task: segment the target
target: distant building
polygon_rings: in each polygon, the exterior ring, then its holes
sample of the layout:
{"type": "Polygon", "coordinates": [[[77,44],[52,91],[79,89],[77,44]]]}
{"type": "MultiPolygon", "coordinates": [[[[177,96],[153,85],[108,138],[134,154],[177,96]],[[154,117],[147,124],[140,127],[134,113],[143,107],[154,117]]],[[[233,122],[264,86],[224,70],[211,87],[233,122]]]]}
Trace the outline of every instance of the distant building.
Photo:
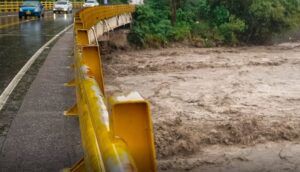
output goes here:
{"type": "Polygon", "coordinates": [[[129,0],[128,3],[131,4],[144,4],[144,0],[129,0]]]}

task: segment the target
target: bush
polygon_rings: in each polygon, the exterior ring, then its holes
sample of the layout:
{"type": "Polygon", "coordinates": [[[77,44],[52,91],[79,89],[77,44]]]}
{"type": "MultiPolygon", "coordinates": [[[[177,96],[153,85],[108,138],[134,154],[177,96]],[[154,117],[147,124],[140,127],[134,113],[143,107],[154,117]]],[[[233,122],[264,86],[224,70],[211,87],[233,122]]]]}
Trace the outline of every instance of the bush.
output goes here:
{"type": "Polygon", "coordinates": [[[148,5],[143,5],[137,7],[135,16],[134,17],[135,19],[133,24],[133,28],[130,35],[129,36],[129,41],[139,46],[144,47],[148,44],[154,41],[155,42],[165,42],[166,40],[166,33],[163,32],[164,28],[168,28],[167,23],[171,23],[167,20],[163,20],[159,18],[159,17],[152,8],[148,5]]]}
{"type": "Polygon", "coordinates": [[[191,38],[190,37],[191,29],[189,24],[185,23],[180,23],[178,24],[174,27],[172,29],[172,33],[170,39],[176,41],[181,41],[187,39],[191,38]]]}
{"type": "Polygon", "coordinates": [[[178,4],[176,18],[177,23],[173,26],[171,23],[170,1],[162,0],[148,0],[146,5],[138,6],[134,19],[132,34],[130,34],[130,41],[135,44],[142,47],[153,46],[163,46],[167,44],[171,41],[180,41],[192,37],[201,37],[205,45],[226,44],[237,44],[240,42],[249,42],[262,43],[270,38],[273,34],[280,33],[287,31],[298,26],[300,22],[300,0],[177,0],[178,4]]]}
{"type": "Polygon", "coordinates": [[[224,40],[225,42],[234,44],[238,43],[237,33],[243,33],[245,30],[246,29],[246,25],[244,21],[235,17],[236,16],[230,16],[229,21],[229,22],[224,23],[219,26],[219,30],[221,34],[224,38],[224,40]]]}
{"type": "Polygon", "coordinates": [[[248,13],[249,17],[247,23],[249,26],[249,30],[246,31],[251,34],[250,39],[254,41],[263,41],[268,39],[272,34],[277,33],[283,32],[288,30],[299,24],[300,0],[291,0],[287,1],[281,0],[254,0],[249,8],[248,13]]]}
{"type": "MultiPolygon", "coordinates": [[[[165,46],[170,41],[177,41],[182,40],[189,35],[190,31],[190,25],[185,22],[178,23],[176,26],[172,26],[169,17],[169,10],[160,10],[151,8],[151,5],[143,5],[141,6],[137,6],[135,17],[135,21],[133,24],[133,28],[129,37],[129,41],[139,46],[144,47],[152,46],[153,47],[165,46]]],[[[180,12],[179,11],[178,16],[184,20],[188,19],[188,13],[180,12]]]]}

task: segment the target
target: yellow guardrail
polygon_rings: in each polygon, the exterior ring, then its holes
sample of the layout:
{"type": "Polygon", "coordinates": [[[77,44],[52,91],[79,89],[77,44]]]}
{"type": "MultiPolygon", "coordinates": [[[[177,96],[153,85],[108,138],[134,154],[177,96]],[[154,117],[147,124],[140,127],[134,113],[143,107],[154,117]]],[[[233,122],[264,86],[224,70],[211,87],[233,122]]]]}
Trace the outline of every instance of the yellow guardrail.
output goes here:
{"type": "Polygon", "coordinates": [[[103,78],[102,65],[98,43],[91,43],[90,32],[96,24],[112,17],[117,17],[125,13],[131,13],[135,10],[134,6],[124,5],[116,6],[103,6],[83,9],[75,15],[74,36],[74,50],[75,62],[73,66],[75,73],[75,79],[66,84],[68,86],[76,86],[76,104],[65,113],[65,115],[78,115],[79,119],[82,144],[84,154],[84,158],[82,159],[71,168],[65,170],[74,172],[85,171],[114,171],[125,172],[130,171],[151,172],[156,171],[155,151],[151,118],[149,103],[142,98],[137,92],[133,92],[126,94],[116,94],[110,97],[106,97],[103,78]]]}
{"type": "Polygon", "coordinates": [[[96,23],[102,20],[110,18],[114,16],[118,16],[120,14],[126,13],[130,13],[135,10],[135,6],[131,5],[116,5],[114,6],[100,6],[93,8],[89,8],[82,10],[79,14],[79,16],[83,24],[83,28],[86,29],[90,28],[91,27],[96,23]],[[101,11],[101,13],[98,12],[101,11]]]}
{"type": "Polygon", "coordinates": [[[20,1],[1,1],[0,4],[0,11],[3,12],[15,12],[19,11],[20,5],[23,3],[20,1]]]}
{"type": "MultiPolygon", "coordinates": [[[[22,1],[0,1],[0,12],[18,12],[21,5],[22,5],[22,1]]],[[[41,2],[44,6],[45,10],[52,10],[53,8],[53,6],[54,2],[52,1],[41,1],[41,2]]],[[[73,8],[81,8],[83,4],[83,2],[72,2],[73,8]]]]}

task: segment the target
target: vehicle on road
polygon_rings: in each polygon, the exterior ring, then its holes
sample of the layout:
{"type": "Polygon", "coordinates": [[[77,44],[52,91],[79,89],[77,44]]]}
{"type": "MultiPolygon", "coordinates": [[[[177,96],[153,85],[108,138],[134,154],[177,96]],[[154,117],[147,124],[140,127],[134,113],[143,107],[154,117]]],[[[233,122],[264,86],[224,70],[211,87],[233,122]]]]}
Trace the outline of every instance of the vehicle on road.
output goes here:
{"type": "Polygon", "coordinates": [[[58,13],[62,12],[67,13],[72,13],[72,8],[73,10],[72,3],[69,1],[64,1],[60,0],[56,2],[55,1],[53,8],[53,12],[55,13],[59,12],[58,13]]]}
{"type": "Polygon", "coordinates": [[[83,7],[94,7],[99,5],[100,4],[96,1],[98,0],[87,0],[83,5],[83,7]]]}
{"type": "Polygon", "coordinates": [[[40,17],[44,17],[44,6],[38,1],[30,0],[32,1],[24,1],[20,7],[19,12],[19,18],[22,19],[22,17],[27,18],[27,16],[34,16],[40,18],[40,17]]]}

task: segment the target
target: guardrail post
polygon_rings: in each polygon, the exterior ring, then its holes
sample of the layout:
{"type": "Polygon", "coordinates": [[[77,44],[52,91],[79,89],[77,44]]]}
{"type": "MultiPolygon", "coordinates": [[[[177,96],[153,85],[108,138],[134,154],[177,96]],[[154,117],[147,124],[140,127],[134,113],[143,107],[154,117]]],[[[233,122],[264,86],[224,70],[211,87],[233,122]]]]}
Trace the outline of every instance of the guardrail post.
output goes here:
{"type": "Polygon", "coordinates": [[[82,46],[86,45],[85,46],[89,45],[88,30],[84,29],[77,29],[76,36],[77,44],[78,46],[82,46]]]}
{"type": "Polygon", "coordinates": [[[76,21],[75,19],[74,31],[75,29],[75,35],[77,31],[79,29],[83,29],[83,23],[80,21],[76,21]]]}
{"type": "Polygon", "coordinates": [[[149,103],[142,98],[138,92],[132,92],[128,94],[116,94],[109,98],[109,103],[111,112],[110,119],[112,126],[112,131],[115,135],[120,137],[125,140],[128,145],[128,148],[133,158],[136,163],[138,171],[145,172],[152,172],[156,171],[155,150],[154,144],[152,124],[149,103]]]}
{"type": "Polygon", "coordinates": [[[83,64],[85,64],[89,67],[90,71],[89,70],[90,75],[94,77],[97,82],[99,86],[101,91],[102,91],[103,95],[105,95],[104,86],[103,74],[102,69],[102,63],[98,46],[84,46],[86,47],[82,47],[82,56],[83,64]]]}
{"type": "Polygon", "coordinates": [[[8,4],[6,0],[4,2],[4,11],[7,12],[8,12],[8,4]]]}

